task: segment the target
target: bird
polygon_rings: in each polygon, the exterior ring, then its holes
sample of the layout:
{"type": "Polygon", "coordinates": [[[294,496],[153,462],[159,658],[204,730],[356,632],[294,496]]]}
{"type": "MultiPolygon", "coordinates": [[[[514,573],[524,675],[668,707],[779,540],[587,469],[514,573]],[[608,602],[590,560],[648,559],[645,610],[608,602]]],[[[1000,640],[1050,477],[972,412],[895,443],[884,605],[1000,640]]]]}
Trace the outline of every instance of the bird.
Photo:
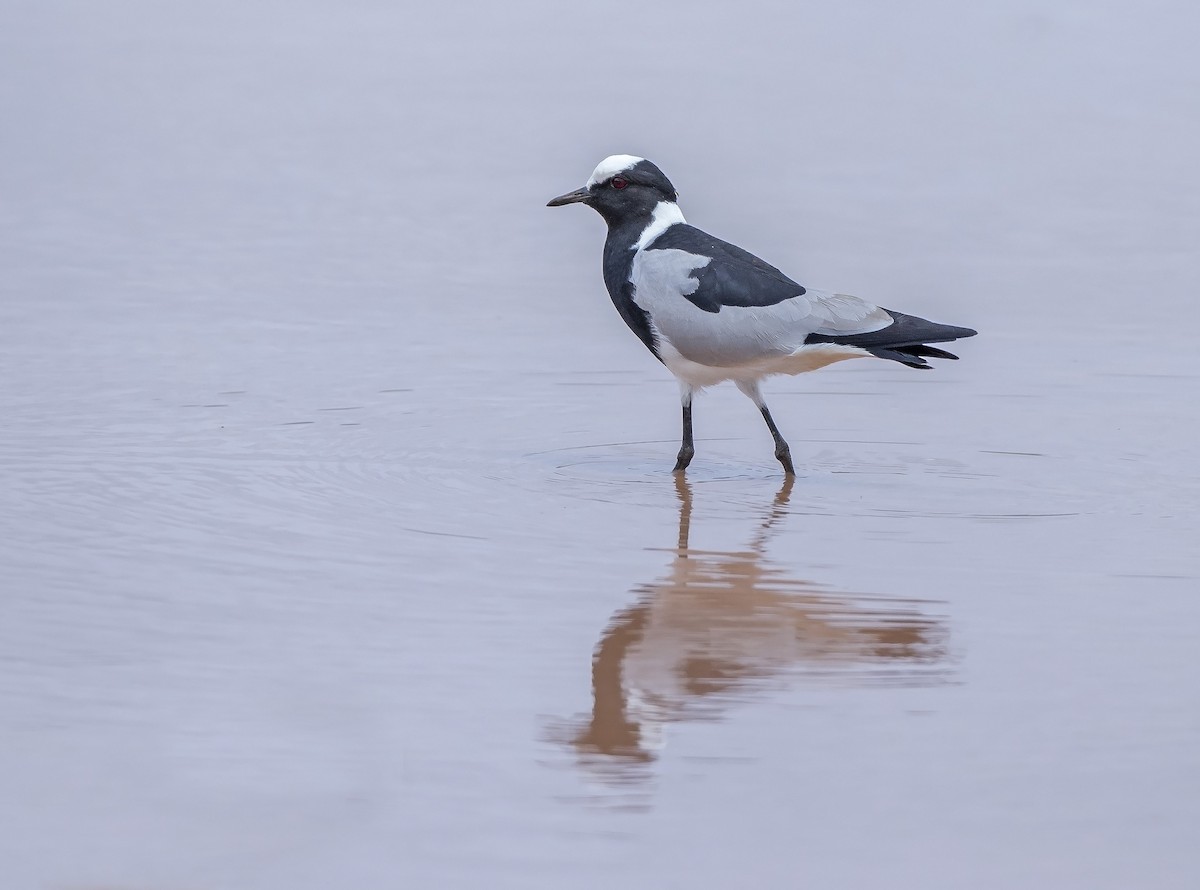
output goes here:
{"type": "Polygon", "coordinates": [[[776,456],[787,476],[796,475],[789,446],[781,434],[761,392],[761,380],[777,374],[795,375],[853,358],[876,357],[920,369],[930,369],[929,358],[957,360],[958,356],[931,345],[977,335],[971,328],[942,324],[878,306],[854,296],[804,287],[759,257],[687,223],[680,209],[677,190],[657,165],[642,157],[620,154],[602,159],[583,187],[549,200],[548,208],[580,203],[597,210],[608,228],[603,254],[603,280],[617,311],[631,330],[678,381],[682,406],[682,441],[673,473],[685,473],[694,456],[692,413],[693,396],[708,387],[730,380],[757,406],[773,438],[776,456]]]}

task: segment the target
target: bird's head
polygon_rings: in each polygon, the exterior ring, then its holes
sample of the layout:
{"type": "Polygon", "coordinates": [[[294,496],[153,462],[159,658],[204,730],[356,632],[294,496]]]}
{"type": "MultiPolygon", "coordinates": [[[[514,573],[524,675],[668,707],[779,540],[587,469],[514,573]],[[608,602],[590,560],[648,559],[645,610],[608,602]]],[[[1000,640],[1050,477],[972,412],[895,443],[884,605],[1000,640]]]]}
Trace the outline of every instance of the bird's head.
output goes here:
{"type": "Polygon", "coordinates": [[[613,155],[603,160],[595,169],[584,187],[552,199],[547,205],[553,207],[574,203],[583,203],[592,207],[612,226],[628,220],[639,219],[651,214],[660,202],[677,202],[678,195],[672,184],[655,164],[643,158],[627,155],[613,155]]]}

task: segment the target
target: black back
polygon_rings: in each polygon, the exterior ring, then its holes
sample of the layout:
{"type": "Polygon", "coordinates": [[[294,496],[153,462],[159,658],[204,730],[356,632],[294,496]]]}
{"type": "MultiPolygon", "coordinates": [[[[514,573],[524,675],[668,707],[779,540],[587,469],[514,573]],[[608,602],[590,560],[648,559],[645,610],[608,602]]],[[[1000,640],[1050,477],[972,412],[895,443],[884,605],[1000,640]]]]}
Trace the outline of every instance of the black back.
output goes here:
{"type": "Polygon", "coordinates": [[[702,310],[717,314],[723,306],[752,307],[770,306],[806,293],[806,289],[779,270],[747,251],[687,224],[676,224],[668,228],[649,245],[648,250],[675,249],[712,258],[707,265],[693,273],[700,286],[686,298],[702,310]]]}

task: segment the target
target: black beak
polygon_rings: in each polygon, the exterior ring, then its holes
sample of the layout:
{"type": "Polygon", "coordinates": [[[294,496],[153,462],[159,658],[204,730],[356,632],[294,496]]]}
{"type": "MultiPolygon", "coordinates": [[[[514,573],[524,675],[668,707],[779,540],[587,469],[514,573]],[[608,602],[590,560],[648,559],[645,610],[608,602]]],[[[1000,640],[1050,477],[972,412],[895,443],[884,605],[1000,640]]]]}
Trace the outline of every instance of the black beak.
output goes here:
{"type": "Polygon", "coordinates": [[[586,188],[581,188],[576,190],[551,199],[546,206],[551,207],[555,207],[575,203],[586,202],[591,196],[586,188]]]}

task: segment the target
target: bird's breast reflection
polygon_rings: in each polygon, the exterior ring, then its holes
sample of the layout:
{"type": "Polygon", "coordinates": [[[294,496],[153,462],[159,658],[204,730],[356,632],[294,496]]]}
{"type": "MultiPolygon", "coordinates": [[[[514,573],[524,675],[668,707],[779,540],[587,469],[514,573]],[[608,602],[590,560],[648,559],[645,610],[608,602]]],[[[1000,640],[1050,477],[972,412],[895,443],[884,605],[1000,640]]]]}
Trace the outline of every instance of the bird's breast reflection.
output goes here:
{"type": "Polygon", "coordinates": [[[857,684],[881,682],[915,686],[938,681],[943,675],[945,625],[920,611],[929,603],[836,593],[790,576],[766,556],[767,543],[787,511],[793,480],[786,480],[743,551],[696,550],[689,547],[693,493],[681,475],[676,480],[680,511],[678,542],[664,579],[637,588],[638,602],[616,614],[597,645],[592,662],[593,710],[565,738],[586,762],[602,767],[639,764],[653,760],[663,745],[669,723],[720,717],[729,706],[772,684],[798,678],[857,684]]]}

